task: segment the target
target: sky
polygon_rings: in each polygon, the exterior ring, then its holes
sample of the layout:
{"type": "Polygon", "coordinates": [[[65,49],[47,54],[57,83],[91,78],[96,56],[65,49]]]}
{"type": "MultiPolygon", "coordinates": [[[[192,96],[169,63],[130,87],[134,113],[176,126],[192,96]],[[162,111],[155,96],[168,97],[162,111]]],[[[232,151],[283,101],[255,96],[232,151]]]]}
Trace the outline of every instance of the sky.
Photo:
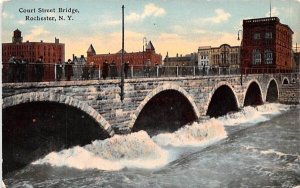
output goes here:
{"type": "Polygon", "coordinates": [[[37,42],[42,40],[45,42],[54,42],[55,37],[59,38],[60,42],[65,44],[65,59],[71,58],[74,53],[76,56],[85,55],[90,44],[93,44],[97,54],[116,53],[121,49],[122,45],[121,41],[122,31],[122,5],[125,6],[124,12],[125,28],[125,51],[130,52],[142,51],[144,36],[147,41],[151,40],[157,52],[165,58],[167,51],[171,57],[178,53],[183,55],[197,52],[198,47],[203,46],[209,46],[216,47],[226,43],[230,45],[241,45],[237,38],[238,31],[242,29],[242,23],[243,19],[261,18],[270,16],[270,1],[272,15],[280,18],[281,23],[289,25],[294,32],[293,39],[293,46],[300,45],[300,0],[150,0],[31,0],[1,0],[2,16],[1,18],[2,26],[1,38],[2,42],[11,42],[12,38],[13,32],[17,28],[22,31],[23,41],[37,42]],[[26,16],[33,17],[55,17],[57,21],[34,21],[26,20],[26,16]],[[73,9],[76,13],[63,12],[59,12],[59,8],[66,9],[73,9]],[[39,8],[44,9],[54,9],[56,12],[38,12],[39,8]],[[35,9],[35,13],[22,12],[29,9],[30,10],[35,9]],[[66,20],[58,20],[61,16],[66,20]],[[69,21],[67,16],[71,16],[69,21]]]}

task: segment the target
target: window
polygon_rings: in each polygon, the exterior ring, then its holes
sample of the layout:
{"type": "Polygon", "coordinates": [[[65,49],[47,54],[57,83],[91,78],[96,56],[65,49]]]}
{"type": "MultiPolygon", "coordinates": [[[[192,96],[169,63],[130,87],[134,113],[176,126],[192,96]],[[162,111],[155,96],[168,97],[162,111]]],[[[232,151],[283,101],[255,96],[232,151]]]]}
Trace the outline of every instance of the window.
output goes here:
{"type": "Polygon", "coordinates": [[[265,34],[265,38],[268,39],[272,39],[272,32],[266,32],[265,34]]]}
{"type": "Polygon", "coordinates": [[[272,51],[270,49],[266,49],[268,50],[265,50],[264,56],[265,62],[265,64],[273,64],[273,62],[272,51]]]}
{"type": "Polygon", "coordinates": [[[252,64],[255,65],[261,64],[261,54],[259,50],[255,49],[254,51],[253,49],[252,56],[252,64]]]}
{"type": "Polygon", "coordinates": [[[253,35],[253,39],[257,40],[260,39],[260,33],[256,33],[253,35]]]}

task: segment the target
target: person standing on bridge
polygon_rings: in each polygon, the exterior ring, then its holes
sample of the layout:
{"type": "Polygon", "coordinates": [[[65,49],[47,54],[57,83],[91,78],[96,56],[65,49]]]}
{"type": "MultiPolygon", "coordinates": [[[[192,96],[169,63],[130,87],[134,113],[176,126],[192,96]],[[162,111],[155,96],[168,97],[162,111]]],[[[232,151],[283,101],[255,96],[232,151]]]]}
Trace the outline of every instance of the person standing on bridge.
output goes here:
{"type": "Polygon", "coordinates": [[[63,63],[62,65],[61,59],[59,59],[57,64],[55,65],[56,67],[56,80],[59,81],[61,80],[63,72],[63,63]]]}
{"type": "Polygon", "coordinates": [[[102,76],[105,81],[108,75],[109,69],[109,65],[106,59],[104,63],[103,62],[102,75],[102,76]]]}
{"type": "Polygon", "coordinates": [[[69,80],[70,82],[72,75],[73,77],[73,70],[72,63],[71,59],[68,59],[68,61],[65,66],[65,74],[68,82],[69,80]]]}
{"type": "Polygon", "coordinates": [[[117,70],[115,61],[113,60],[111,64],[110,65],[110,73],[111,79],[115,79],[117,76],[117,70]]]}
{"type": "Polygon", "coordinates": [[[9,59],[8,64],[8,78],[9,82],[14,82],[16,77],[17,64],[17,60],[16,60],[15,56],[13,56],[9,59]]]}
{"type": "Polygon", "coordinates": [[[90,75],[90,79],[93,79],[95,74],[96,66],[94,63],[95,62],[91,62],[89,73],[90,75]]]}
{"type": "Polygon", "coordinates": [[[38,60],[35,63],[34,69],[35,77],[37,82],[41,82],[43,78],[44,74],[44,67],[43,56],[40,56],[38,60]]]}
{"type": "Polygon", "coordinates": [[[26,74],[27,61],[25,60],[23,55],[22,54],[19,60],[19,71],[18,76],[19,74],[19,80],[17,81],[24,82],[26,74]]]}
{"type": "Polygon", "coordinates": [[[124,63],[124,69],[125,79],[127,79],[128,75],[129,65],[129,61],[126,61],[125,65],[124,63]]]}

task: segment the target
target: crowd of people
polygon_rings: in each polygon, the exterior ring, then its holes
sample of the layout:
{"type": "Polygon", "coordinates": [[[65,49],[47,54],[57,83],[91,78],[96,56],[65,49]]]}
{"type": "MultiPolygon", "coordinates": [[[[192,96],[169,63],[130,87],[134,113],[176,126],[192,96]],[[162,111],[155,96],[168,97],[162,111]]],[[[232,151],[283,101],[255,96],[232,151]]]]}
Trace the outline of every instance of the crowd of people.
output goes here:
{"type": "Polygon", "coordinates": [[[8,80],[12,82],[23,82],[27,80],[28,78],[28,71],[30,71],[32,73],[32,77],[34,80],[35,81],[42,81],[43,75],[44,75],[43,58],[42,56],[37,60],[31,70],[28,70],[28,61],[24,59],[24,56],[22,55],[19,57],[12,56],[9,60],[8,63],[8,80]]]}
{"type": "MultiPolygon", "coordinates": [[[[115,79],[118,75],[117,67],[115,62],[114,60],[110,63],[109,64],[107,60],[105,60],[102,67],[103,67],[102,70],[102,78],[105,80],[110,74],[111,79],[115,79]]],[[[126,79],[128,77],[129,65],[129,61],[127,61],[124,65],[124,73],[126,79]]]]}
{"type": "MultiPolygon", "coordinates": [[[[55,80],[58,81],[64,80],[68,81],[73,80],[90,80],[95,78],[98,68],[94,62],[82,64],[83,65],[77,65],[69,58],[67,62],[63,62],[60,58],[55,64],[56,65],[45,64],[41,55],[34,63],[30,63],[26,60],[25,60],[23,54],[19,57],[12,56],[8,62],[7,80],[10,82],[20,82],[33,81],[40,82],[44,80],[50,79],[52,78],[45,78],[45,73],[52,70],[52,75],[55,75],[55,80]]],[[[109,64],[107,60],[102,64],[101,76],[104,80],[108,77],[115,80],[119,76],[116,63],[117,62],[113,61],[109,64]]],[[[128,78],[129,64],[128,60],[124,65],[124,72],[125,78],[128,78]]]]}
{"type": "Polygon", "coordinates": [[[96,66],[92,61],[90,65],[86,64],[82,65],[75,65],[74,62],[69,59],[68,60],[66,63],[62,62],[59,58],[59,60],[55,66],[56,72],[56,79],[57,81],[61,81],[64,74],[65,79],[68,81],[73,80],[72,77],[76,77],[73,79],[78,80],[86,80],[93,79],[95,78],[96,66]]]}

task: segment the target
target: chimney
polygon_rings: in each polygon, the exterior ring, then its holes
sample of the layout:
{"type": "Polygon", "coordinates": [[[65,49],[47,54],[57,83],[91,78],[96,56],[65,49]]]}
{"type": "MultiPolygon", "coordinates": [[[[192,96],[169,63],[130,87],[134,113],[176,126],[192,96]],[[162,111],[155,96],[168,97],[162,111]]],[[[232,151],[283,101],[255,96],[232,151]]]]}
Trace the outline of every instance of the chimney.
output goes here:
{"type": "Polygon", "coordinates": [[[55,44],[59,44],[59,39],[55,37],[55,44]]]}

